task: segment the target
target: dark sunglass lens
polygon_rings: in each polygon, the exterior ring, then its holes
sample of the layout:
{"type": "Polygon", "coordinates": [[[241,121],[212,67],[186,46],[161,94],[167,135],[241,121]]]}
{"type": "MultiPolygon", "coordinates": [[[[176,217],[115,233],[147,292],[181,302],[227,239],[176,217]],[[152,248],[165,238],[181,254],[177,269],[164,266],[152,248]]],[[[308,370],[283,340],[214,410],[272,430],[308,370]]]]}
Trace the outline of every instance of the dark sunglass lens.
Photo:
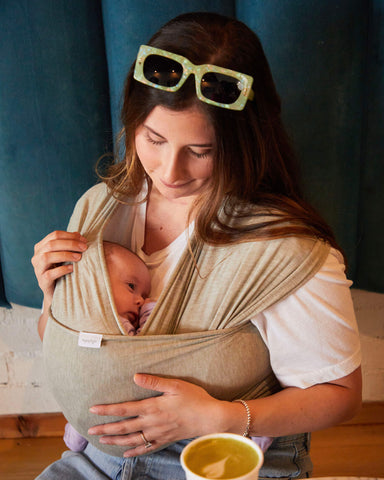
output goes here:
{"type": "Polygon", "coordinates": [[[161,86],[172,87],[177,85],[183,73],[183,68],[181,64],[171,59],[156,55],[149,55],[145,60],[143,68],[144,75],[147,80],[153,83],[161,86]]]}
{"type": "Polygon", "coordinates": [[[218,73],[214,72],[209,72],[202,77],[201,86],[201,93],[207,98],[216,102],[226,104],[233,104],[239,97],[243,87],[239,79],[218,73]]]}

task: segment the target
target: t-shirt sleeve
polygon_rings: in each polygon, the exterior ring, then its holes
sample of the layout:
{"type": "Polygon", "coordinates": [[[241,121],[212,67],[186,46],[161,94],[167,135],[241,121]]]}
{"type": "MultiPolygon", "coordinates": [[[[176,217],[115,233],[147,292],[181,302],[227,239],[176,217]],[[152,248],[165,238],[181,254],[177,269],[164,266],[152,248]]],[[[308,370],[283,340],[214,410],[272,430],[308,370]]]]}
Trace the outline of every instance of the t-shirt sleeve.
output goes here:
{"type": "Polygon", "coordinates": [[[360,340],[350,290],[351,282],[345,277],[345,268],[340,254],[332,248],[325,263],[316,275],[294,293],[257,315],[252,321],[259,331],[270,352],[271,366],[282,387],[294,386],[305,389],[315,384],[329,382],[347,375],[355,370],[361,363],[360,340]]]}

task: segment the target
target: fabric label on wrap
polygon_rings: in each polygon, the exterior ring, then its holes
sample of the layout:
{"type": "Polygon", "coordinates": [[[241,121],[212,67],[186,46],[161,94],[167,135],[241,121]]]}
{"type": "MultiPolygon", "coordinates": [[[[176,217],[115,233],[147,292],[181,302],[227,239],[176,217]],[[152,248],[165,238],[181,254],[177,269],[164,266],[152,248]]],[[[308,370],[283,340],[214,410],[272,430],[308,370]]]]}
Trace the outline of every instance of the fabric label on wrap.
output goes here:
{"type": "Polygon", "coordinates": [[[78,345],[81,347],[92,348],[101,348],[102,336],[101,334],[96,334],[85,332],[80,332],[78,341],[78,345]]]}

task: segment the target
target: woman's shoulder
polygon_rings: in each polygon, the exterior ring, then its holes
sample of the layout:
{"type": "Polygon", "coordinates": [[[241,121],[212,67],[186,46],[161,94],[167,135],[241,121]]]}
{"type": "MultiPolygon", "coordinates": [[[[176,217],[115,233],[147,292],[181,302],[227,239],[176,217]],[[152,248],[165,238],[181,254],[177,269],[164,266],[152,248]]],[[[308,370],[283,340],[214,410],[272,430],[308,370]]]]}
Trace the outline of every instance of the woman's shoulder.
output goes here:
{"type": "Polygon", "coordinates": [[[358,367],[360,360],[359,336],[350,289],[352,282],[347,278],[342,254],[337,249],[331,248],[324,263],[317,273],[296,291],[259,314],[252,321],[259,330],[270,351],[274,373],[284,387],[291,386],[307,388],[317,383],[321,383],[345,376],[358,367]],[[287,344],[290,351],[290,361],[287,365],[287,344]],[[308,339],[312,339],[310,349],[308,349],[308,339]]]}
{"type": "Polygon", "coordinates": [[[104,210],[113,199],[106,186],[104,183],[98,183],[87,190],[79,199],[76,204],[69,223],[68,230],[77,230],[86,224],[99,214],[100,211],[104,210]]]}
{"type": "Polygon", "coordinates": [[[92,199],[105,196],[108,195],[108,191],[107,187],[105,183],[101,182],[94,185],[84,192],[79,199],[77,203],[86,201],[92,199]]]}
{"type": "Polygon", "coordinates": [[[107,187],[105,183],[98,183],[90,188],[77,200],[74,212],[86,209],[95,208],[109,200],[112,196],[107,187]]]}
{"type": "Polygon", "coordinates": [[[236,202],[232,200],[225,203],[220,213],[219,219],[222,224],[226,225],[236,233],[240,241],[252,240],[256,241],[265,240],[269,242],[279,243],[282,248],[292,249],[297,252],[312,250],[314,244],[328,250],[330,245],[336,246],[329,228],[316,218],[312,218],[312,213],[294,202],[289,203],[285,209],[283,205],[274,204],[272,200],[267,204],[254,204],[247,202],[236,202]]]}

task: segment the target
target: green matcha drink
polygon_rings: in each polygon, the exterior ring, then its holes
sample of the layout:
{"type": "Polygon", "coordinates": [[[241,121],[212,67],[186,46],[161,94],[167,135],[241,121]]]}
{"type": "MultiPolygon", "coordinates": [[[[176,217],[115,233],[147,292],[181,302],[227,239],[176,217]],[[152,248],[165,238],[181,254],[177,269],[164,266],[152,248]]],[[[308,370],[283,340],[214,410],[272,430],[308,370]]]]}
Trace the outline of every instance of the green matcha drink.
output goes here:
{"type": "Polygon", "coordinates": [[[259,470],[263,460],[263,454],[257,445],[249,439],[237,435],[227,434],[219,434],[215,435],[209,435],[196,439],[184,449],[181,458],[182,465],[187,475],[187,480],[204,479],[237,479],[241,480],[252,479],[257,479],[259,470]]]}

